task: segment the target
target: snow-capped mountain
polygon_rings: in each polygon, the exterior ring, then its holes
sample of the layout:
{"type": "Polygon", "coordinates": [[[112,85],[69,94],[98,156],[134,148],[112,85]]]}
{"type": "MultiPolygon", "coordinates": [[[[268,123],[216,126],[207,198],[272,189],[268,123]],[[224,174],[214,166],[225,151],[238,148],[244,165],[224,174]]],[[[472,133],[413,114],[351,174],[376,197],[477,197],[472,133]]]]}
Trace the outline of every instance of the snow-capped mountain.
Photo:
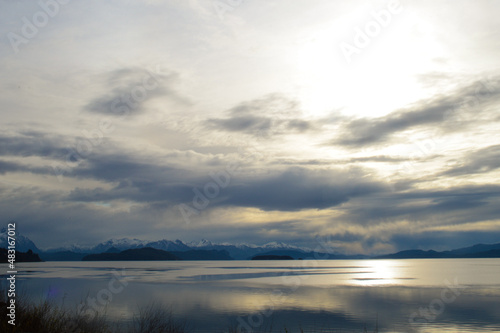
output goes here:
{"type": "Polygon", "coordinates": [[[271,242],[263,245],[262,247],[266,249],[293,249],[295,250],[300,249],[299,247],[288,244],[281,242],[271,242]]]}
{"type": "MultiPolygon", "coordinates": [[[[37,247],[30,239],[26,237],[21,234],[16,230],[15,238],[16,242],[15,249],[20,252],[26,252],[31,249],[34,253],[39,253],[40,251],[37,247]]],[[[7,230],[6,228],[2,228],[0,232],[0,248],[8,248],[8,237],[7,230]]]]}
{"type": "Polygon", "coordinates": [[[99,244],[89,249],[91,253],[101,253],[106,251],[110,248],[113,247],[121,251],[129,249],[134,249],[144,247],[146,242],[135,238],[131,239],[127,238],[123,238],[119,239],[111,239],[105,242],[99,244]]]}
{"type": "Polygon", "coordinates": [[[49,249],[45,251],[49,253],[65,251],[69,251],[79,253],[100,253],[104,252],[113,247],[122,251],[128,249],[132,249],[144,247],[147,241],[140,240],[135,238],[131,239],[127,238],[122,238],[120,239],[111,239],[105,242],[100,243],[94,246],[81,246],[77,244],[74,244],[70,246],[64,246],[62,247],[49,249]]]}
{"type": "Polygon", "coordinates": [[[172,241],[163,239],[158,241],[152,242],[145,244],[146,247],[151,247],[157,249],[168,251],[187,251],[192,249],[192,248],[181,241],[179,240],[172,241]]]}
{"type": "Polygon", "coordinates": [[[196,248],[204,247],[208,247],[213,245],[213,243],[212,242],[205,239],[201,239],[203,240],[196,242],[198,241],[190,242],[189,241],[188,246],[196,248]]]}
{"type": "MultiPolygon", "coordinates": [[[[205,239],[195,242],[184,243],[180,240],[173,241],[165,239],[154,241],[149,241],[132,238],[127,238],[111,239],[93,246],[81,246],[77,244],[43,251],[39,250],[35,244],[28,238],[17,233],[16,236],[16,250],[24,252],[30,249],[37,253],[53,254],[62,252],[77,253],[88,254],[99,253],[103,253],[111,249],[121,251],[129,249],[136,249],[146,247],[150,247],[166,251],[175,251],[182,252],[192,250],[209,250],[227,251],[232,258],[239,260],[246,260],[256,255],[272,251],[283,251],[287,250],[304,251],[308,250],[288,244],[280,242],[271,242],[261,246],[248,244],[215,243],[205,239]]],[[[5,228],[0,235],[0,247],[7,247],[7,234],[5,228]]]]}
{"type": "Polygon", "coordinates": [[[192,248],[179,240],[171,241],[166,239],[155,241],[147,241],[134,238],[135,239],[122,238],[120,239],[111,239],[105,242],[103,242],[87,250],[92,253],[100,253],[104,252],[113,247],[121,251],[129,249],[135,249],[145,247],[151,247],[157,249],[168,251],[184,251],[191,250],[192,248]]]}
{"type": "Polygon", "coordinates": [[[120,239],[112,239],[98,244],[92,247],[80,247],[76,245],[64,248],[52,249],[46,252],[70,251],[78,253],[102,253],[107,251],[112,248],[122,251],[128,249],[135,249],[145,247],[151,247],[157,249],[168,251],[210,250],[227,251],[232,258],[239,260],[245,260],[258,254],[279,250],[292,250],[303,251],[304,249],[281,242],[273,242],[260,246],[252,244],[215,243],[205,239],[194,242],[185,243],[180,240],[171,241],[166,239],[155,241],[148,241],[137,239],[122,238],[120,239]]]}

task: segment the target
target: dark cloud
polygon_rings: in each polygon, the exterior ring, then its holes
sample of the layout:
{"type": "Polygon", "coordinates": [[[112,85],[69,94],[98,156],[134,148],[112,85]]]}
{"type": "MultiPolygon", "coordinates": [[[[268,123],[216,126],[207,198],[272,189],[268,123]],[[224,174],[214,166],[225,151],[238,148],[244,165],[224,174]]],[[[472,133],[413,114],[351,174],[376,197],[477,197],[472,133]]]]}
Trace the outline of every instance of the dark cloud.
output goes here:
{"type": "Polygon", "coordinates": [[[287,128],[291,131],[305,132],[306,131],[310,129],[311,129],[312,126],[310,122],[298,119],[294,119],[287,122],[287,128]]]}
{"type": "MultiPolygon", "coordinates": [[[[316,171],[295,167],[280,171],[274,171],[272,176],[249,177],[244,175],[236,176],[224,171],[229,177],[227,186],[222,187],[218,186],[218,194],[211,202],[211,206],[229,206],[252,207],[268,210],[296,211],[309,208],[322,209],[339,205],[355,197],[364,196],[387,189],[383,184],[363,177],[358,170],[353,173],[339,170],[326,170],[316,171]]],[[[68,199],[78,201],[104,201],[124,199],[140,202],[154,202],[169,205],[180,203],[190,204],[198,191],[204,194],[204,188],[210,183],[215,184],[213,179],[199,172],[173,168],[159,165],[153,161],[148,163],[144,161],[139,162],[123,156],[118,160],[118,156],[111,157],[97,157],[88,162],[85,167],[73,169],[71,176],[96,179],[116,184],[112,189],[75,189],[68,199]]]]}
{"type": "Polygon", "coordinates": [[[173,181],[184,178],[183,176],[189,172],[165,165],[153,157],[149,156],[139,156],[133,152],[123,152],[121,153],[105,154],[97,153],[90,157],[80,166],[75,168],[73,175],[76,177],[97,179],[107,182],[121,182],[129,180],[156,180],[173,181]]]}
{"type": "MultiPolygon", "coordinates": [[[[201,183],[199,172],[182,169],[167,165],[156,156],[143,155],[136,152],[128,151],[109,142],[104,149],[95,149],[87,154],[81,155],[68,144],[76,140],[74,138],[33,132],[8,135],[0,136],[0,156],[13,157],[42,157],[36,163],[25,160],[18,162],[0,160],[0,174],[21,172],[25,172],[47,176],[60,176],[60,181],[70,178],[82,180],[96,180],[114,187],[105,191],[103,187],[92,189],[84,189],[76,188],[63,200],[78,201],[105,201],[121,199],[126,199],[137,202],[156,201],[161,200],[169,203],[187,201],[192,195],[192,184],[196,184],[196,179],[201,183]]],[[[79,141],[86,138],[75,138],[79,141]]]]}
{"type": "Polygon", "coordinates": [[[273,122],[270,118],[247,115],[248,116],[238,116],[226,119],[212,119],[211,122],[214,126],[228,131],[241,132],[253,133],[264,132],[269,132],[272,126],[273,126],[273,122]]]}
{"type": "Polygon", "coordinates": [[[178,74],[174,72],[169,73],[153,71],[149,71],[141,68],[124,68],[109,73],[103,78],[104,84],[108,90],[88,103],[85,107],[86,111],[115,116],[139,114],[144,111],[144,104],[150,99],[158,97],[166,97],[171,100],[183,103],[189,103],[189,101],[176,92],[175,87],[178,80],[178,74]]]}
{"type": "Polygon", "coordinates": [[[67,152],[63,145],[67,142],[67,138],[61,136],[46,134],[46,133],[30,131],[31,132],[21,132],[9,135],[0,135],[0,156],[21,156],[19,157],[36,156],[54,158],[66,154],[67,152]]]}
{"type": "Polygon", "coordinates": [[[386,220],[437,221],[437,224],[459,224],[497,219],[500,214],[500,208],[497,203],[500,199],[500,186],[494,185],[470,185],[450,187],[445,189],[420,190],[413,188],[399,191],[383,193],[366,201],[362,196],[345,207],[347,213],[346,218],[352,222],[362,224],[371,224],[381,222],[386,220]]]}
{"type": "Polygon", "coordinates": [[[450,94],[437,97],[429,101],[422,101],[408,108],[393,112],[383,117],[375,118],[345,119],[341,124],[341,134],[329,144],[353,147],[381,144],[391,139],[393,135],[411,129],[423,126],[432,126],[445,131],[457,131],[471,125],[472,121],[477,120],[478,107],[483,108],[493,101],[498,101],[500,94],[500,78],[492,78],[491,79],[478,81],[457,90],[450,94]],[[460,120],[474,116],[471,122],[460,120]]]}
{"type": "Polygon", "coordinates": [[[71,201],[92,202],[110,202],[114,200],[128,200],[137,203],[146,203],[153,206],[157,209],[162,209],[169,208],[178,203],[189,201],[193,196],[192,186],[173,183],[164,183],[160,184],[149,181],[137,182],[137,181],[123,182],[107,191],[102,188],[89,189],[75,188],[70,194],[67,199],[71,201]]]}
{"type": "Polygon", "coordinates": [[[21,169],[22,167],[20,164],[11,162],[5,161],[0,160],[0,174],[4,174],[7,172],[17,171],[21,169]]]}
{"type": "MultiPolygon", "coordinates": [[[[86,202],[97,201],[127,200],[140,203],[150,202],[168,206],[179,203],[190,203],[196,194],[195,189],[203,190],[204,186],[214,180],[207,175],[210,169],[216,172],[221,172],[207,162],[204,172],[202,167],[187,169],[167,165],[156,157],[123,151],[119,153],[106,154],[97,151],[74,164],[65,171],[64,176],[84,180],[96,180],[112,185],[112,188],[99,187],[92,189],[75,188],[65,200],[86,202]]],[[[361,170],[337,170],[333,169],[315,170],[292,167],[281,171],[268,170],[272,175],[251,176],[243,174],[230,176],[230,184],[224,188],[220,188],[220,194],[213,202],[212,206],[233,206],[254,207],[266,210],[275,210],[294,211],[310,208],[323,209],[345,203],[354,197],[358,197],[386,190],[383,184],[364,177],[361,170]]],[[[29,170],[37,173],[54,174],[52,168],[37,168],[33,167],[29,170]]],[[[12,164],[5,164],[5,168],[11,171],[20,166],[12,164]]]]}
{"type": "Polygon", "coordinates": [[[208,126],[214,128],[226,131],[239,132],[255,136],[262,136],[266,137],[270,136],[294,133],[301,133],[312,129],[315,125],[310,121],[301,119],[302,113],[299,108],[298,103],[283,96],[278,94],[272,94],[262,98],[242,103],[228,110],[229,118],[208,119],[208,126]]]}
{"type": "Polygon", "coordinates": [[[280,94],[270,94],[261,98],[241,103],[229,110],[230,114],[235,116],[243,114],[259,114],[282,118],[290,118],[301,114],[298,102],[280,94]]]}
{"type": "Polygon", "coordinates": [[[346,171],[338,170],[322,170],[318,171],[295,167],[272,176],[238,182],[227,190],[227,198],[221,204],[238,206],[255,207],[265,210],[297,211],[303,209],[322,209],[339,205],[346,202],[355,197],[365,196],[387,190],[383,184],[370,179],[363,178],[361,174],[352,174],[346,171]]]}
{"type": "Polygon", "coordinates": [[[486,173],[496,169],[500,168],[500,145],[495,145],[484,148],[471,152],[466,153],[461,164],[458,166],[456,166],[444,172],[442,175],[455,176],[476,174],[477,173],[486,173]]]}
{"type": "Polygon", "coordinates": [[[8,161],[10,162],[3,161],[0,168],[0,172],[27,172],[35,174],[48,175],[54,175],[56,174],[50,164],[58,165],[64,162],[75,162],[71,160],[74,150],[71,144],[77,140],[86,140],[83,138],[74,138],[35,131],[25,131],[22,132],[0,135],[0,156],[17,158],[16,162],[8,161]],[[36,164],[19,159],[19,158],[40,157],[41,159],[36,164]]]}

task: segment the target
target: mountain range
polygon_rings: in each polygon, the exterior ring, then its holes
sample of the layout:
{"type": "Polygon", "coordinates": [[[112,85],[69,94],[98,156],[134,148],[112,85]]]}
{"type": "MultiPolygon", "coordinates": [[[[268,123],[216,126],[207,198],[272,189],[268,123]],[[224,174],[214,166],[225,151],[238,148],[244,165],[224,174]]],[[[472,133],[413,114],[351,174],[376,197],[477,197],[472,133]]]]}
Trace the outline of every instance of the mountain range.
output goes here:
{"type": "MultiPolygon", "coordinates": [[[[260,246],[248,244],[213,243],[204,239],[198,242],[185,243],[180,240],[171,241],[166,239],[155,241],[145,241],[134,238],[111,239],[90,247],[84,247],[76,245],[68,247],[51,249],[42,251],[26,236],[16,234],[16,251],[26,252],[31,249],[34,253],[38,253],[41,259],[47,261],[78,261],[91,254],[117,254],[126,250],[149,248],[166,251],[182,260],[248,260],[258,255],[275,256],[288,256],[294,259],[399,259],[426,258],[483,258],[500,257],[500,244],[478,244],[468,247],[448,251],[420,250],[406,250],[391,254],[370,257],[365,255],[344,255],[337,253],[322,253],[279,242],[273,242],[260,246]]],[[[0,248],[7,248],[7,235],[3,229],[0,235],[0,248]]]]}
{"type": "MultiPolygon", "coordinates": [[[[260,254],[273,254],[268,252],[278,251],[280,255],[289,255],[295,258],[300,258],[313,257],[313,252],[306,248],[302,248],[295,246],[279,242],[272,242],[261,246],[250,244],[213,243],[204,239],[198,242],[185,243],[180,240],[171,241],[166,239],[155,241],[146,241],[134,238],[129,238],[111,239],[93,246],[83,246],[75,245],[45,250],[41,250],[27,237],[17,234],[16,237],[16,249],[26,252],[30,249],[39,254],[43,261],[78,261],[87,255],[91,254],[112,253],[118,253],[125,250],[147,248],[152,248],[169,252],[179,256],[184,260],[218,260],[224,259],[246,260],[260,254]]],[[[0,248],[7,248],[7,238],[4,230],[0,237],[0,248]]],[[[321,253],[321,257],[334,259],[341,255],[321,253]]]]}
{"type": "Polygon", "coordinates": [[[409,250],[397,252],[397,253],[373,257],[376,259],[412,259],[451,258],[500,258],[500,243],[497,244],[479,244],[469,247],[446,251],[440,251],[440,252],[432,250],[425,251],[421,250],[409,250]]]}
{"type": "MultiPolygon", "coordinates": [[[[155,241],[144,241],[137,239],[122,238],[120,239],[111,239],[105,242],[100,243],[92,247],[82,247],[75,245],[65,248],[52,249],[40,252],[43,260],[81,260],[86,254],[96,254],[108,252],[113,252],[117,253],[124,250],[145,248],[147,247],[178,254],[183,253],[180,257],[185,260],[220,260],[221,256],[221,250],[228,254],[228,259],[242,260],[246,260],[258,254],[269,254],[267,252],[278,251],[280,255],[290,255],[295,258],[313,257],[312,252],[310,250],[279,242],[273,242],[260,246],[249,244],[228,244],[230,243],[216,244],[204,239],[198,242],[185,243],[180,240],[171,241],[166,239],[155,241]]],[[[324,254],[323,252],[322,257],[327,257],[333,259],[342,256],[333,254],[324,254]]]]}

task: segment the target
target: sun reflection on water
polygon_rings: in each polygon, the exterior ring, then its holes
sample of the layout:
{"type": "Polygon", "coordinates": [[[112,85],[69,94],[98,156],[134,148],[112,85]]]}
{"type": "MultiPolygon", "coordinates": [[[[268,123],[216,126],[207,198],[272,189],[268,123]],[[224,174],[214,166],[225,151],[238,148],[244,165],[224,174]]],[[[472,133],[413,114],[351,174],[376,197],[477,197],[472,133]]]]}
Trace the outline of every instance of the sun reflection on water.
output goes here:
{"type": "Polygon", "coordinates": [[[390,285],[394,285],[398,283],[402,278],[399,273],[400,271],[398,263],[392,260],[371,260],[363,263],[367,268],[359,273],[354,275],[352,279],[353,284],[363,286],[390,285]]]}

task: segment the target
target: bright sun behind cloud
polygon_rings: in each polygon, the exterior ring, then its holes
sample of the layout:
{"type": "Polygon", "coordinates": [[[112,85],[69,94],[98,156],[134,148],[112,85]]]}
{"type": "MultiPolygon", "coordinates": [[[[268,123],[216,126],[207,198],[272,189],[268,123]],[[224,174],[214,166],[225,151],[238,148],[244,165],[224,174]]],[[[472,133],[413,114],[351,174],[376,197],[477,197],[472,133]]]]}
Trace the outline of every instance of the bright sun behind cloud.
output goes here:
{"type": "Polygon", "coordinates": [[[447,56],[445,48],[433,35],[436,31],[431,23],[411,12],[402,12],[399,16],[395,16],[391,25],[382,28],[380,34],[371,38],[369,45],[360,49],[359,54],[354,54],[350,62],[344,57],[339,46],[340,41],[347,41],[351,43],[356,34],[355,28],[362,28],[364,23],[351,22],[353,28],[346,33],[339,33],[336,24],[324,25],[314,30],[305,32],[297,43],[294,64],[299,92],[305,111],[313,115],[322,116],[339,109],[347,115],[361,117],[379,117],[426,97],[433,91],[424,90],[418,79],[419,74],[445,70],[434,60],[447,56]]]}

